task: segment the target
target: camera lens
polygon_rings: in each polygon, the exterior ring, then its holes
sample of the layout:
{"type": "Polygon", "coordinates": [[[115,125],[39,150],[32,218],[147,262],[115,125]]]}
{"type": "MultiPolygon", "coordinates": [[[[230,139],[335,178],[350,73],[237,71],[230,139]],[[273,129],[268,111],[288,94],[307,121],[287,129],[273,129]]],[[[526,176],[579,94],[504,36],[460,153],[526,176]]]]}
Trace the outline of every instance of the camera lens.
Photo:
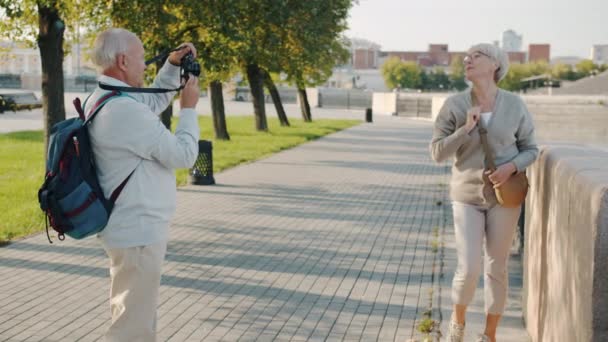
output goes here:
{"type": "Polygon", "coordinates": [[[200,65],[194,58],[193,54],[190,52],[183,57],[181,61],[181,74],[183,78],[188,79],[188,74],[191,74],[197,77],[200,75],[201,71],[200,65]]]}

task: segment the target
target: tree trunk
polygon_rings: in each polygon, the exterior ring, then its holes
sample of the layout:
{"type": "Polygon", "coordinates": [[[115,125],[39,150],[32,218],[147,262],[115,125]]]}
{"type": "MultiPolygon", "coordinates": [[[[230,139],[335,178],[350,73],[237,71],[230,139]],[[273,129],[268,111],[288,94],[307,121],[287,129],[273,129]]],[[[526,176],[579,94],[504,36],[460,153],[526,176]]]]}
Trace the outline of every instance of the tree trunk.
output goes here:
{"type": "Polygon", "coordinates": [[[281,126],[290,126],[289,122],[287,117],[281,100],[280,95],[269,73],[264,70],[262,70],[263,75],[264,79],[264,83],[266,87],[270,93],[274,103],[281,126]]]}
{"type": "MultiPolygon", "coordinates": [[[[160,115],[161,122],[162,122],[165,127],[169,130],[171,130],[171,125],[173,109],[172,106],[173,100],[171,100],[168,106],[160,115]]],[[[157,74],[165,63],[167,59],[167,57],[165,57],[160,60],[155,62],[156,66],[156,72],[157,74]]],[[[163,49],[158,49],[159,53],[163,51],[163,49]]]]}
{"type": "Polygon", "coordinates": [[[212,81],[210,84],[210,92],[211,107],[214,126],[215,135],[216,139],[221,140],[230,140],[230,137],[227,131],[226,119],[225,117],[224,102],[222,90],[222,83],[219,81],[212,81]]]}
{"type": "Polygon", "coordinates": [[[302,88],[298,88],[298,94],[303,120],[306,122],[312,122],[312,118],[311,114],[310,107],[307,97],[306,90],[302,88]]]}
{"type": "Polygon", "coordinates": [[[42,83],[41,85],[42,91],[44,133],[44,154],[46,159],[48,148],[48,142],[51,128],[55,124],[65,119],[63,64],[64,53],[63,50],[63,37],[65,25],[61,19],[56,8],[56,2],[46,4],[38,3],[39,23],[39,34],[37,40],[41,57],[42,83]]]}
{"type": "Polygon", "coordinates": [[[261,131],[268,131],[267,121],[265,111],[265,107],[263,85],[263,76],[259,67],[257,64],[248,64],[246,70],[253,102],[255,118],[256,130],[261,131]]]}

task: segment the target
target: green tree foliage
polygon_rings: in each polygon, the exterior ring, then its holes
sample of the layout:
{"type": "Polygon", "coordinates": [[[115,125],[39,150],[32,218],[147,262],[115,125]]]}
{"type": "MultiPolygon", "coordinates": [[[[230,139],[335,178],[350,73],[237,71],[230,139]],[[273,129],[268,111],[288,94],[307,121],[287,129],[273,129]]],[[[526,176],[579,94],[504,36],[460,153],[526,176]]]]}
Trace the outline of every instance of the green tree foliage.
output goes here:
{"type": "Polygon", "coordinates": [[[399,88],[404,89],[418,89],[422,84],[423,72],[417,64],[413,62],[403,62],[397,57],[391,57],[382,65],[381,70],[385,83],[389,89],[399,88]]]}
{"type": "Polygon", "coordinates": [[[41,57],[43,117],[45,136],[45,156],[47,149],[50,129],[56,123],[65,119],[63,72],[63,65],[64,51],[66,50],[64,37],[67,25],[73,26],[74,22],[79,18],[77,5],[75,1],[42,0],[0,0],[0,38],[30,43],[39,47],[41,57]]]}
{"type": "Polygon", "coordinates": [[[381,73],[385,81],[387,88],[392,89],[399,88],[401,85],[401,80],[404,74],[403,69],[403,63],[400,58],[396,57],[389,57],[381,67],[381,73]]]}
{"type": "Polygon", "coordinates": [[[556,80],[574,81],[602,71],[601,66],[596,65],[590,60],[583,60],[577,64],[574,69],[571,65],[560,63],[550,66],[545,62],[536,62],[521,64],[511,64],[507,76],[500,82],[499,86],[508,90],[514,91],[518,91],[523,89],[525,85],[522,81],[522,79],[535,76],[547,75],[556,80]]]}
{"type": "MultiPolygon", "coordinates": [[[[38,20],[36,9],[37,3],[51,4],[61,16],[69,19],[66,23],[68,27],[86,27],[90,34],[87,38],[90,42],[98,32],[111,26],[126,28],[138,35],[142,41],[148,58],[174,47],[184,41],[192,41],[199,52],[204,78],[202,84],[210,86],[212,97],[221,93],[221,82],[227,80],[240,70],[246,75],[254,97],[254,111],[256,115],[256,129],[267,130],[263,94],[263,83],[270,89],[274,88],[270,74],[285,74],[288,81],[302,90],[307,86],[323,83],[331,76],[333,67],[337,64],[344,63],[349,56],[342,34],[346,28],[346,19],[353,0],[324,1],[320,0],[303,1],[291,0],[282,1],[260,0],[242,1],[238,0],[210,1],[185,0],[177,2],[166,0],[151,1],[145,0],[70,0],[62,1],[40,0],[0,0],[5,21],[1,24],[4,32],[11,31],[13,36],[28,37],[34,41],[32,33],[38,20]]],[[[213,113],[223,112],[223,99],[216,101],[212,100],[213,113]]],[[[162,62],[150,68],[149,81],[158,70],[162,62]]],[[[75,37],[80,35],[80,30],[76,29],[75,37]]],[[[305,117],[310,119],[310,110],[305,117]]]]}
{"type": "Polygon", "coordinates": [[[508,72],[504,79],[499,83],[499,87],[512,91],[516,91],[522,89],[521,80],[527,77],[531,76],[528,66],[525,64],[511,64],[508,72]]]}
{"type": "Polygon", "coordinates": [[[539,75],[545,75],[550,74],[551,70],[551,69],[547,62],[543,61],[538,61],[540,62],[532,62],[525,64],[524,65],[527,70],[527,74],[532,76],[539,75]]]}
{"type": "Polygon", "coordinates": [[[551,72],[552,77],[559,80],[575,81],[586,76],[585,74],[577,72],[572,66],[572,65],[560,63],[556,63],[558,64],[553,65],[551,72]]]}
{"type": "Polygon", "coordinates": [[[286,74],[288,83],[295,85],[298,89],[303,119],[311,122],[312,116],[305,91],[306,87],[319,85],[326,82],[332,74],[335,66],[346,62],[351,55],[347,48],[348,44],[342,35],[347,27],[346,19],[352,4],[352,0],[336,0],[332,1],[314,0],[306,1],[290,0],[285,2],[285,8],[282,9],[282,13],[288,13],[284,20],[274,21],[279,28],[282,43],[276,52],[278,69],[286,74]]]}
{"type": "Polygon", "coordinates": [[[443,68],[438,67],[430,72],[421,74],[421,89],[428,91],[439,91],[448,90],[450,87],[450,81],[449,77],[446,73],[443,68]]]}
{"type": "Polygon", "coordinates": [[[577,73],[583,77],[591,75],[593,71],[598,69],[598,66],[594,64],[592,60],[585,59],[576,64],[576,69],[577,73]]]}
{"type": "Polygon", "coordinates": [[[455,89],[460,91],[467,88],[467,84],[465,81],[464,68],[463,57],[457,57],[451,60],[450,67],[450,73],[449,77],[450,81],[450,88],[455,89]]]}
{"type": "MultiPolygon", "coordinates": [[[[111,26],[124,28],[133,32],[141,39],[148,58],[161,53],[175,47],[184,41],[183,36],[197,27],[179,17],[186,13],[184,6],[188,5],[188,1],[177,2],[166,0],[153,1],[137,0],[105,0],[109,16],[102,16],[98,23],[100,30],[111,26]]],[[[171,125],[172,107],[171,105],[160,115],[164,125],[169,129],[171,125]]],[[[166,60],[161,60],[148,67],[148,79],[151,80],[166,60]]]]}

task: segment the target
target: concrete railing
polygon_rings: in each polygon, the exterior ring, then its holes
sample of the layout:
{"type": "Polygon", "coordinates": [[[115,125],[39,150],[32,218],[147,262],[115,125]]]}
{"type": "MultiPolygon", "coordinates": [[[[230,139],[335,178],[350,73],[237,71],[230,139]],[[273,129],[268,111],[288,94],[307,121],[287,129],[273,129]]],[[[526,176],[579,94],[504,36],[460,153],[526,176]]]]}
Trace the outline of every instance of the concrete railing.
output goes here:
{"type": "Polygon", "coordinates": [[[397,112],[397,93],[373,93],[372,104],[373,114],[389,115],[395,115],[397,112]]]}
{"type": "Polygon", "coordinates": [[[415,117],[434,120],[445,100],[450,95],[445,93],[403,93],[391,92],[389,93],[373,93],[372,106],[374,113],[392,115],[415,117]]]}
{"type": "Polygon", "coordinates": [[[533,116],[536,128],[536,137],[539,142],[560,142],[608,145],[608,96],[524,96],[523,98],[533,116]]]}
{"type": "Polygon", "coordinates": [[[533,341],[608,341],[608,151],[579,145],[552,145],[541,149],[538,160],[528,169],[531,188],[526,203],[526,222],[524,252],[524,271],[523,308],[527,329],[533,341]]]}
{"type": "Polygon", "coordinates": [[[419,94],[399,93],[397,97],[397,115],[400,116],[422,118],[431,119],[433,95],[419,94]]]}

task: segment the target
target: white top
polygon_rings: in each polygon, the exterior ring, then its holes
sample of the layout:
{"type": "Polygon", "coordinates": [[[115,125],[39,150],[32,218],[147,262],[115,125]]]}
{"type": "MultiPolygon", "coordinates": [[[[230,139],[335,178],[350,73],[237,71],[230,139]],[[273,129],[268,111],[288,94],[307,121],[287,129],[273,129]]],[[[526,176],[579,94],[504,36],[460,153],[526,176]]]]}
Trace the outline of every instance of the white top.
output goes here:
{"type": "MultiPolygon", "coordinates": [[[[129,95],[112,99],[99,112],[89,127],[89,131],[100,184],[107,198],[130,173],[135,170],[133,174],[119,196],[106,228],[97,235],[106,248],[123,248],[149,245],[169,240],[169,223],[175,211],[176,201],[176,183],[174,169],[191,167],[197,159],[198,151],[199,130],[196,111],[191,108],[181,109],[179,115],[180,119],[175,134],[166,129],[158,115],[167,108],[176,92],[159,94],[125,93],[129,95]]],[[[151,87],[175,89],[180,83],[179,68],[167,62],[161,69],[151,87]]],[[[108,91],[97,88],[87,102],[85,112],[87,113],[96,101],[108,91]]],[[[102,83],[123,86],[129,86],[116,79],[103,75],[98,78],[102,83]]]]}
{"type": "Polygon", "coordinates": [[[479,115],[481,115],[480,117],[483,122],[484,127],[487,127],[489,122],[492,115],[492,112],[486,112],[479,115]]]}

